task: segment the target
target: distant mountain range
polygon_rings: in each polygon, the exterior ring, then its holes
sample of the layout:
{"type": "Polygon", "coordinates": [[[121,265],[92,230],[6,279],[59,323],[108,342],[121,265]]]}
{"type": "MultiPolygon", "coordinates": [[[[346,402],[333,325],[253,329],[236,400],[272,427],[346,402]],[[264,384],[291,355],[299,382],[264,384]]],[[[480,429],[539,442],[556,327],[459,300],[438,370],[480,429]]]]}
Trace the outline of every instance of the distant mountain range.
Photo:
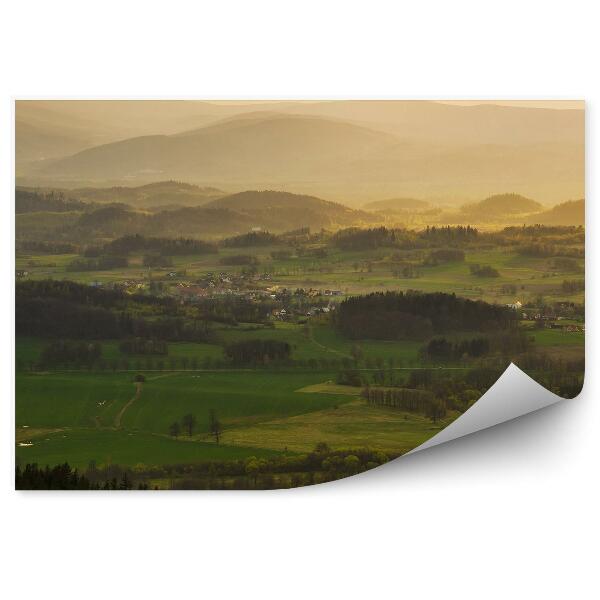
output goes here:
{"type": "Polygon", "coordinates": [[[358,101],[354,102],[233,103],[181,102],[30,102],[17,104],[17,180],[20,184],[71,187],[141,185],[161,180],[187,181],[200,186],[231,190],[274,188],[333,198],[353,205],[387,197],[432,197],[459,200],[486,196],[494,189],[514,189],[525,196],[541,198],[546,204],[584,195],[584,111],[494,106],[454,106],[431,102],[358,101]]]}

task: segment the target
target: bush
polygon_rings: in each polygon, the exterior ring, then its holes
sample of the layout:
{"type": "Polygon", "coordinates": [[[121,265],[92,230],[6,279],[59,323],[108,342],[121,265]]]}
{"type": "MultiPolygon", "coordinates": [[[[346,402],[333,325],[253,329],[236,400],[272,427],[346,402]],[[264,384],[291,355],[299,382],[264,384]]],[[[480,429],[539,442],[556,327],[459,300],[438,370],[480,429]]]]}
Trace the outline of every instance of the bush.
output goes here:
{"type": "Polygon", "coordinates": [[[339,372],[336,379],[336,383],[340,385],[347,385],[351,386],[358,387],[362,386],[362,379],[359,371],[354,369],[348,369],[339,372]]]}
{"type": "Polygon", "coordinates": [[[480,277],[499,277],[499,272],[494,268],[488,265],[472,264],[474,265],[470,265],[470,270],[471,274],[480,277]]]}

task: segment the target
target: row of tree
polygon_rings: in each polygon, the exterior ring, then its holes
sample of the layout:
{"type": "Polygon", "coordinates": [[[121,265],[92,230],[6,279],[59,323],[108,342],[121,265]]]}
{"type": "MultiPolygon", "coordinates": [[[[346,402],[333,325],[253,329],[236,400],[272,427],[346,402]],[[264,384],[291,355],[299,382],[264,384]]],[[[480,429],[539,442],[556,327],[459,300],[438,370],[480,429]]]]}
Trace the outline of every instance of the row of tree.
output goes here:
{"type": "Polygon", "coordinates": [[[447,410],[444,400],[435,396],[433,392],[427,390],[402,388],[388,388],[366,387],[362,390],[361,395],[370,405],[381,406],[396,408],[408,412],[421,414],[431,419],[434,423],[446,416],[447,410]]]}
{"type": "Polygon", "coordinates": [[[224,351],[226,357],[235,365],[266,365],[276,362],[287,361],[291,355],[291,347],[288,343],[277,340],[263,339],[252,339],[232,343],[225,346],[224,351]]]}
{"type": "Polygon", "coordinates": [[[479,358],[489,353],[490,349],[490,342],[489,338],[483,337],[478,337],[470,339],[464,339],[456,341],[449,340],[444,337],[437,337],[430,340],[424,349],[423,353],[425,357],[434,360],[443,360],[454,361],[466,357],[479,358]]]}
{"type": "MultiPolygon", "coordinates": [[[[169,434],[176,439],[181,435],[182,431],[185,431],[190,438],[193,435],[197,424],[197,420],[194,414],[188,413],[182,417],[180,421],[173,422],[169,427],[169,434]]],[[[219,444],[223,429],[220,421],[215,410],[214,409],[210,409],[208,417],[208,433],[214,437],[216,443],[219,444]]]]}
{"type": "Polygon", "coordinates": [[[78,258],[73,260],[66,266],[66,270],[71,272],[88,271],[93,271],[110,270],[118,268],[123,268],[128,266],[128,260],[126,256],[108,255],[103,255],[96,258],[78,258]]]}

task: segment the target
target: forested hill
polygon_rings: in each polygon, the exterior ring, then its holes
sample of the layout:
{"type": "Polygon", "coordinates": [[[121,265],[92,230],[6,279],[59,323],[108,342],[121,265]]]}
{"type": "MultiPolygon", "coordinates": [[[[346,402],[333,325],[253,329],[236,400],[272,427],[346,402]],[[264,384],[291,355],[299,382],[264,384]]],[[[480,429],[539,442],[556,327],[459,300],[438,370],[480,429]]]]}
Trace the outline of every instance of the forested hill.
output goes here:
{"type": "Polygon", "coordinates": [[[308,226],[314,228],[342,226],[347,226],[360,223],[372,223],[378,221],[376,217],[364,211],[352,209],[342,204],[328,201],[312,196],[270,190],[258,191],[254,190],[239,193],[217,199],[207,204],[205,208],[227,209],[236,211],[247,215],[259,221],[258,225],[271,229],[290,229],[308,226]],[[289,222],[285,226],[282,219],[289,222]],[[282,224],[278,226],[274,223],[278,221],[282,224]],[[271,226],[267,221],[274,221],[271,226]]]}
{"type": "Polygon", "coordinates": [[[489,196],[477,203],[464,205],[461,209],[462,214],[476,220],[486,221],[491,219],[513,215],[529,214],[539,212],[543,208],[541,204],[536,201],[518,194],[510,193],[489,196]]]}
{"type": "Polygon", "coordinates": [[[91,187],[74,189],[67,193],[71,197],[90,202],[116,202],[125,203],[137,208],[151,208],[170,205],[193,206],[200,206],[226,194],[222,190],[212,187],[203,187],[183,182],[170,180],[157,182],[135,187],[118,186],[110,187],[91,187]]]}
{"type": "Polygon", "coordinates": [[[582,198],[581,200],[571,201],[565,202],[555,206],[551,209],[534,215],[529,216],[526,222],[531,224],[552,225],[566,225],[581,226],[585,225],[585,202],[582,198]]]}
{"type": "Polygon", "coordinates": [[[66,197],[64,193],[56,191],[50,191],[46,193],[17,189],[15,193],[15,212],[19,214],[33,212],[61,212],[80,211],[88,208],[85,203],[77,200],[66,197]]]}
{"type": "Polygon", "coordinates": [[[124,204],[101,205],[61,200],[65,208],[56,208],[42,197],[38,198],[37,211],[71,210],[80,211],[80,216],[70,214],[69,220],[43,226],[46,221],[42,213],[30,217],[39,217],[40,227],[33,228],[31,222],[17,220],[17,239],[31,239],[32,232],[41,231],[50,240],[58,239],[72,241],[89,241],[95,238],[115,238],[125,235],[138,234],[154,236],[186,237],[218,237],[235,235],[257,229],[278,233],[307,227],[313,229],[330,229],[372,223],[378,219],[375,215],[314,197],[274,191],[249,191],[212,201],[206,205],[198,207],[183,207],[155,212],[141,211],[124,204]]]}

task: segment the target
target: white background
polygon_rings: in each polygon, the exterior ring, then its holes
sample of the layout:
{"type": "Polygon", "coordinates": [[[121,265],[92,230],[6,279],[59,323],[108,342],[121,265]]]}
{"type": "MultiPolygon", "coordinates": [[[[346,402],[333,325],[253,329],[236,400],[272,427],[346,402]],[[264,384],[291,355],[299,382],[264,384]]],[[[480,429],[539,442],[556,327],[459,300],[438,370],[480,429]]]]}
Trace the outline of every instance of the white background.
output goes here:
{"type": "Polygon", "coordinates": [[[599,211],[594,184],[594,148],[598,135],[598,20],[593,3],[543,1],[453,2],[255,1],[235,2],[20,1],[4,2],[0,17],[0,174],[2,217],[2,396],[0,400],[0,543],[3,597],[78,599],[181,596],[216,598],[583,598],[598,597],[599,493],[600,386],[598,374],[598,282],[592,266],[598,264],[599,211]],[[292,491],[237,493],[32,494],[11,492],[13,444],[12,314],[13,310],[12,97],[348,98],[583,98],[587,100],[588,321],[588,365],[586,387],[581,398],[336,484],[292,491]]]}

